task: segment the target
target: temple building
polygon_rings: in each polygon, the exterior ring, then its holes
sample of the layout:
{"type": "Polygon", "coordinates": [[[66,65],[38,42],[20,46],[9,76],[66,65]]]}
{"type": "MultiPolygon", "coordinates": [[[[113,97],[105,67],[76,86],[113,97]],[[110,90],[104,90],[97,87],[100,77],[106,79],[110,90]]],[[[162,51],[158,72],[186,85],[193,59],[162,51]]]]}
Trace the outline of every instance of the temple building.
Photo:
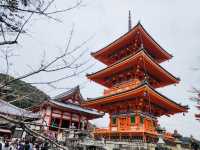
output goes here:
{"type": "MultiPolygon", "coordinates": [[[[146,142],[158,142],[158,133],[157,128],[159,125],[157,118],[163,116],[170,116],[174,114],[187,112],[188,107],[177,103],[173,101],[157,91],[156,88],[161,88],[173,84],[179,84],[180,79],[176,77],[163,68],[160,64],[172,58],[172,55],[163,49],[149,34],[140,23],[132,28],[129,22],[129,31],[118,39],[102,49],[91,54],[96,59],[108,66],[107,67],[95,73],[89,74],[86,76],[91,80],[106,87],[103,96],[88,100],[82,103],[82,106],[91,108],[108,113],[109,115],[109,124],[108,128],[96,128],[94,131],[95,138],[103,138],[111,140],[134,139],[146,142]]],[[[172,134],[166,132],[163,138],[167,141],[171,141],[174,139],[172,134]]]]}
{"type": "Polygon", "coordinates": [[[102,114],[93,109],[90,109],[84,108],[80,106],[81,104],[84,100],[80,92],[80,90],[79,86],[78,86],[68,91],[58,95],[51,99],[43,102],[39,105],[35,107],[30,108],[34,112],[40,112],[41,116],[41,120],[39,122],[44,125],[44,132],[50,134],[57,139],[57,135],[63,131],[64,129],[68,129],[73,126],[76,129],[87,129],[88,127],[88,120],[90,120],[96,118],[102,117],[102,114]]]}
{"type": "MultiPolygon", "coordinates": [[[[0,99],[0,114],[3,115],[7,116],[13,119],[21,120],[22,119],[27,122],[34,121],[34,120],[38,120],[40,117],[41,116],[37,113],[33,113],[24,109],[17,107],[5,101],[0,99]]],[[[15,128],[16,130],[17,125],[2,118],[0,118],[0,137],[8,138],[8,139],[12,138],[15,132],[16,132],[15,128]]]]}

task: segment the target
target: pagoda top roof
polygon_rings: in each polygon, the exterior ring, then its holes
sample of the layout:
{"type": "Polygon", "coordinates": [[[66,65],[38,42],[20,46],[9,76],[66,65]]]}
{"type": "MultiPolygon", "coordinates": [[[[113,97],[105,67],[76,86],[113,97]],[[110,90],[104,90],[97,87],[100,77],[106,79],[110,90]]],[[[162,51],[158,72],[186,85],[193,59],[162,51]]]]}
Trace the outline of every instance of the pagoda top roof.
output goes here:
{"type": "Polygon", "coordinates": [[[138,86],[126,91],[124,91],[117,93],[109,95],[99,97],[92,99],[88,99],[88,101],[86,101],[81,105],[88,107],[95,108],[97,109],[99,105],[100,107],[107,104],[128,99],[128,98],[133,97],[141,96],[143,95],[145,91],[149,94],[150,100],[152,102],[157,105],[161,106],[164,109],[168,109],[169,111],[167,115],[175,113],[187,112],[188,108],[188,106],[182,106],[182,105],[175,102],[163,95],[151,87],[147,82],[144,82],[139,85],[138,86]]]}
{"type": "Polygon", "coordinates": [[[166,83],[163,85],[170,85],[168,84],[178,83],[180,79],[174,76],[166,70],[163,67],[153,60],[153,58],[147,53],[145,49],[143,49],[134,54],[133,54],[103,69],[95,73],[89,74],[86,76],[90,79],[107,87],[110,87],[106,85],[104,81],[104,78],[110,76],[115,73],[118,72],[122,71],[122,68],[125,69],[129,67],[134,65],[134,62],[137,62],[138,59],[142,57],[144,59],[145,67],[146,68],[142,68],[145,70],[150,74],[158,79],[164,83],[166,83]],[[156,73],[158,74],[156,77],[156,73]]]}
{"type": "Polygon", "coordinates": [[[144,28],[141,24],[140,22],[129,31],[125,34],[120,37],[110,44],[96,52],[91,53],[92,56],[102,62],[107,65],[110,65],[108,55],[128,44],[132,39],[135,34],[137,32],[141,34],[141,38],[143,45],[146,49],[149,54],[153,56],[157,59],[159,63],[167,60],[172,58],[172,55],[170,54],[161,47],[150,35],[144,28]]]}

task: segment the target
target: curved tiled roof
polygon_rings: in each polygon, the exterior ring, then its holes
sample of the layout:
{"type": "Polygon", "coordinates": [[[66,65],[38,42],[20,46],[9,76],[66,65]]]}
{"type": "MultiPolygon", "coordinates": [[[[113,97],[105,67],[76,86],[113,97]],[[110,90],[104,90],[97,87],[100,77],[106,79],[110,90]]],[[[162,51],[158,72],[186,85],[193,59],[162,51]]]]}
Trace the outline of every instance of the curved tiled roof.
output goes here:
{"type": "Polygon", "coordinates": [[[7,114],[13,116],[23,117],[28,118],[34,118],[32,119],[36,118],[35,119],[40,117],[41,116],[37,113],[33,113],[30,111],[28,111],[24,109],[17,107],[3,100],[0,100],[0,113],[3,114],[7,114]]]}
{"type": "MultiPolygon", "coordinates": [[[[155,49],[159,49],[160,50],[156,52],[160,52],[158,53],[162,54],[162,56],[164,60],[168,60],[168,59],[172,58],[172,55],[170,54],[159,45],[151,36],[145,29],[139,21],[138,24],[134,27],[128,32],[117,39],[116,40],[105,47],[101,49],[98,51],[91,53],[92,56],[101,61],[98,57],[103,54],[108,52],[107,50],[109,49],[109,53],[111,52],[110,49],[114,47],[115,45],[116,47],[120,45],[119,43],[121,43],[126,40],[132,38],[134,32],[138,30],[142,32],[143,34],[144,32],[145,37],[157,48],[155,49]]],[[[111,50],[114,51],[114,50],[115,49],[111,50]]]]}
{"type": "Polygon", "coordinates": [[[98,116],[102,116],[103,115],[95,110],[84,108],[79,105],[74,104],[70,103],[64,103],[59,101],[53,100],[51,100],[47,101],[56,105],[67,109],[71,109],[72,110],[81,112],[89,114],[98,116]]]}
{"type": "Polygon", "coordinates": [[[78,86],[75,87],[69,90],[58,95],[52,98],[55,99],[60,99],[74,95],[74,94],[78,93],[79,95],[80,100],[83,100],[83,98],[81,94],[80,93],[80,87],[78,86]]]}
{"type": "Polygon", "coordinates": [[[90,102],[99,101],[102,99],[107,98],[109,98],[115,96],[120,95],[134,91],[141,88],[146,87],[153,91],[154,93],[164,98],[170,103],[176,107],[177,107],[181,110],[185,110],[182,112],[186,112],[188,110],[188,106],[184,106],[180,104],[179,104],[172,100],[168,98],[151,87],[147,82],[144,82],[142,83],[136,87],[129,90],[113,94],[105,96],[98,97],[93,99],[90,99],[86,102],[84,103],[87,107],[87,103],[89,104],[90,102]]]}
{"type": "MultiPolygon", "coordinates": [[[[95,83],[96,81],[97,83],[96,78],[99,80],[101,79],[100,75],[104,73],[104,75],[106,71],[107,72],[112,69],[118,66],[119,67],[120,68],[119,66],[121,66],[126,62],[128,62],[132,60],[132,61],[137,57],[141,56],[141,55],[146,57],[148,61],[150,61],[153,65],[154,66],[166,74],[169,78],[170,80],[171,78],[171,83],[178,83],[178,82],[180,79],[174,76],[169,72],[165,69],[159,64],[155,61],[153,59],[146,51],[145,49],[141,49],[141,50],[136,53],[137,54],[133,54],[129,56],[128,56],[121,60],[103,69],[96,72],[97,73],[87,74],[87,76],[88,78],[95,81],[95,83]],[[97,77],[95,77],[96,75],[97,77]]],[[[144,70],[148,70],[150,68],[147,68],[144,70]]]]}

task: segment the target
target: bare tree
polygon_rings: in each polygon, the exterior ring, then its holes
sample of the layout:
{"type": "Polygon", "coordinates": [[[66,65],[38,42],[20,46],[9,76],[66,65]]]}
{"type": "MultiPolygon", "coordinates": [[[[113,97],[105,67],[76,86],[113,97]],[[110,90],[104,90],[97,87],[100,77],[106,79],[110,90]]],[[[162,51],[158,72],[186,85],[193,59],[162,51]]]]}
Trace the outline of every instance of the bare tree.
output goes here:
{"type": "MultiPolygon", "coordinates": [[[[10,58],[16,56],[14,50],[4,46],[7,45],[17,44],[17,41],[21,33],[25,32],[24,27],[33,15],[41,15],[51,19],[57,20],[57,18],[53,18],[51,15],[72,10],[77,8],[83,4],[81,0],[76,1],[72,6],[62,9],[53,10],[49,11],[49,9],[57,0],[4,0],[0,2],[0,14],[1,12],[0,21],[0,31],[3,41],[0,41],[0,48],[1,56],[0,54],[1,59],[5,62],[6,66],[6,70],[4,74],[8,75],[11,73],[9,72],[11,65],[10,58]],[[9,36],[10,32],[14,33],[14,39],[8,41],[6,37],[12,38],[13,36],[9,36]]],[[[0,81],[0,89],[1,89],[18,80],[22,80],[37,74],[43,73],[50,74],[55,73],[59,71],[63,71],[68,72],[65,76],[61,76],[52,80],[32,82],[28,83],[33,85],[44,84],[49,86],[53,88],[58,88],[53,84],[61,81],[78,75],[85,72],[89,68],[94,65],[88,65],[88,60],[80,62],[80,58],[83,57],[87,50],[82,50],[80,49],[91,39],[89,38],[77,45],[73,48],[69,48],[71,43],[74,31],[74,27],[70,32],[66,43],[66,47],[62,51],[62,53],[58,55],[54,58],[50,60],[47,60],[45,51],[41,60],[37,60],[41,62],[38,67],[33,69],[33,67],[29,64],[30,71],[25,74],[17,76],[13,78],[7,78],[6,80],[0,81]],[[82,53],[76,54],[77,51],[82,53]]]]}
{"type": "Polygon", "coordinates": [[[50,19],[54,19],[56,21],[61,21],[51,16],[58,13],[65,12],[69,11],[78,7],[82,4],[81,0],[76,1],[74,5],[63,9],[49,11],[49,8],[51,8],[51,6],[55,4],[56,0],[1,0],[0,3],[0,28],[1,38],[0,45],[8,45],[17,44],[20,34],[26,32],[24,29],[25,25],[30,21],[33,15],[37,15],[44,16],[50,19]]]}
{"type": "MultiPolygon", "coordinates": [[[[87,51],[87,49],[82,51],[79,55],[74,56],[73,54],[77,51],[81,49],[83,45],[85,45],[90,39],[90,38],[81,43],[74,48],[70,50],[69,51],[69,46],[72,39],[73,31],[73,29],[70,33],[70,36],[67,42],[67,46],[66,47],[61,54],[52,59],[53,60],[47,61],[45,58],[45,53],[42,59],[41,61],[40,59],[40,64],[38,68],[34,69],[31,68],[32,70],[26,74],[16,77],[13,79],[1,81],[0,85],[0,89],[5,87],[17,80],[21,80],[32,76],[38,74],[42,73],[46,73],[48,74],[53,73],[64,70],[69,72],[70,73],[66,75],[56,79],[49,81],[48,79],[45,81],[35,82],[31,82],[28,84],[44,84],[48,85],[52,87],[56,87],[53,84],[58,82],[78,75],[85,72],[85,71],[93,66],[93,64],[89,65],[88,64],[88,60],[87,60],[80,62],[80,60],[84,55],[87,51]]],[[[6,73],[9,74],[9,58],[15,55],[11,53],[9,55],[9,51],[2,51],[3,56],[2,57],[6,63],[6,73]]]]}
{"type": "Polygon", "coordinates": [[[7,116],[0,114],[0,118],[5,119],[5,120],[10,122],[19,126],[26,132],[33,136],[38,138],[39,137],[50,142],[52,144],[59,148],[64,150],[68,150],[68,147],[64,146],[61,145],[56,142],[57,141],[52,140],[41,133],[39,133],[30,129],[30,123],[28,122],[23,121],[25,120],[14,119],[8,116],[7,116]]]}
{"type": "MultiPolygon", "coordinates": [[[[193,93],[196,95],[190,98],[190,99],[195,102],[196,102],[196,107],[200,112],[200,90],[196,88],[194,88],[192,89],[192,93],[193,93]]],[[[195,116],[198,121],[200,121],[200,113],[198,114],[195,115],[195,116]]]]}
{"type": "MultiPolygon", "coordinates": [[[[15,56],[15,53],[12,48],[5,47],[6,45],[10,45],[17,44],[19,36],[26,31],[24,28],[29,21],[31,20],[33,15],[37,15],[46,17],[54,20],[61,21],[51,15],[59,13],[67,12],[71,10],[75,9],[81,6],[82,2],[81,0],[75,1],[73,5],[66,7],[62,9],[53,9],[49,10],[52,6],[56,4],[56,0],[2,0],[0,3],[0,45],[1,57],[6,63],[6,69],[5,74],[9,76],[10,64],[10,58],[15,56]]],[[[60,81],[77,75],[83,72],[91,66],[84,68],[82,67],[88,62],[80,62],[80,57],[82,57],[86,51],[85,49],[81,54],[76,56],[72,55],[83,47],[82,46],[86,44],[89,39],[78,45],[75,48],[69,49],[69,46],[71,42],[73,34],[73,28],[69,35],[67,42],[66,47],[62,52],[62,53],[55,57],[54,59],[47,61],[45,53],[44,55],[38,68],[33,69],[29,64],[31,71],[23,75],[18,76],[13,79],[8,78],[4,81],[0,81],[0,89],[3,88],[13,82],[24,79],[29,77],[43,72],[48,73],[53,73],[64,70],[69,70],[70,73],[65,76],[60,77],[50,81],[48,80],[46,81],[32,82],[29,84],[47,84],[52,87],[56,87],[52,84],[60,81]]]]}
{"type": "MultiPolygon", "coordinates": [[[[81,6],[82,2],[79,0],[75,2],[75,4],[69,7],[62,9],[53,10],[49,11],[49,8],[57,1],[53,0],[2,0],[0,3],[0,44],[1,60],[5,62],[6,71],[3,73],[9,77],[4,80],[0,81],[0,93],[4,88],[8,88],[10,84],[16,81],[21,80],[43,73],[48,74],[57,73],[61,71],[69,72],[65,75],[49,81],[48,77],[45,81],[29,82],[29,84],[34,85],[44,84],[54,88],[57,88],[55,84],[66,79],[69,79],[80,74],[84,73],[85,71],[93,66],[93,64],[88,64],[88,60],[80,61],[87,51],[87,49],[82,49],[87,43],[91,38],[87,39],[81,43],[78,44],[73,48],[70,47],[74,31],[74,28],[72,28],[69,34],[67,39],[66,46],[62,51],[62,53],[51,59],[47,59],[45,52],[41,60],[37,60],[40,62],[38,67],[33,69],[30,65],[31,70],[24,74],[18,76],[14,76],[14,78],[10,78],[10,66],[11,68],[10,59],[16,56],[15,52],[10,46],[18,44],[18,40],[22,33],[26,33],[25,27],[30,20],[32,19],[33,15],[37,15],[46,17],[55,21],[61,21],[51,15],[59,13],[66,12],[81,6]],[[9,47],[6,46],[9,45],[9,47]]],[[[0,118],[1,118],[7,121],[18,125],[30,134],[36,137],[40,137],[49,141],[56,146],[62,149],[68,149],[60,145],[56,142],[46,137],[41,133],[39,133],[30,129],[30,124],[23,120],[24,117],[18,118],[13,118],[0,114],[0,118]]],[[[20,101],[29,95],[22,96],[14,95],[17,97],[12,101],[20,101]]],[[[4,99],[1,95],[0,98],[4,99]]]]}

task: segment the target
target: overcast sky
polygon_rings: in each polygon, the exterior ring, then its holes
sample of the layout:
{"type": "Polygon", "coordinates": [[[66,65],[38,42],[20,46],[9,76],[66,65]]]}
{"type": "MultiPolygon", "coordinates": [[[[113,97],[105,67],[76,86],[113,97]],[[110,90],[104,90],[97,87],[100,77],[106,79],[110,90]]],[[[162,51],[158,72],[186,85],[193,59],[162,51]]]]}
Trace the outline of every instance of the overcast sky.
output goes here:
{"type": "MultiPolygon", "coordinates": [[[[39,64],[44,50],[46,51],[46,54],[49,59],[54,57],[60,53],[62,49],[64,49],[66,40],[74,23],[75,30],[71,47],[71,48],[81,42],[91,37],[94,37],[82,48],[88,50],[82,59],[85,60],[90,59],[89,64],[97,63],[85,73],[91,73],[97,71],[105,66],[93,59],[89,54],[105,46],[127,32],[128,28],[128,10],[132,10],[132,21],[134,26],[140,20],[141,23],[154,39],[165,49],[174,56],[171,60],[161,65],[176,76],[181,78],[180,84],[176,86],[172,85],[162,89],[157,89],[162,93],[171,99],[179,103],[190,106],[190,112],[183,116],[183,114],[178,114],[171,117],[163,117],[159,120],[162,126],[166,127],[167,130],[172,131],[176,129],[182,134],[186,136],[194,135],[196,137],[200,138],[200,123],[195,120],[194,115],[197,111],[194,106],[194,104],[190,102],[189,98],[192,94],[189,92],[192,87],[200,87],[200,71],[194,71],[192,68],[200,67],[199,51],[200,47],[200,13],[199,8],[200,4],[200,0],[167,0],[163,1],[159,0],[89,0],[83,0],[84,4],[84,7],[65,13],[61,14],[58,17],[64,22],[60,23],[48,19],[36,17],[34,19],[27,27],[29,27],[29,34],[20,39],[20,45],[16,47],[18,56],[11,60],[13,64],[12,73],[15,75],[19,75],[27,72],[27,64],[35,67],[39,64]]],[[[72,87],[81,84],[82,90],[83,97],[96,97],[102,95],[103,87],[87,80],[84,73],[75,78],[57,83],[61,87],[72,87]]],[[[63,72],[59,74],[49,75],[38,75],[26,80],[27,81],[45,81],[68,72],[63,72]]],[[[63,91],[64,90],[56,90],[43,86],[37,86],[52,96],[63,91]]],[[[94,121],[96,125],[106,127],[108,123],[108,117],[106,116],[102,119],[94,121]]],[[[58,1],[57,8],[70,5],[68,2],[62,1],[58,1]]]]}

